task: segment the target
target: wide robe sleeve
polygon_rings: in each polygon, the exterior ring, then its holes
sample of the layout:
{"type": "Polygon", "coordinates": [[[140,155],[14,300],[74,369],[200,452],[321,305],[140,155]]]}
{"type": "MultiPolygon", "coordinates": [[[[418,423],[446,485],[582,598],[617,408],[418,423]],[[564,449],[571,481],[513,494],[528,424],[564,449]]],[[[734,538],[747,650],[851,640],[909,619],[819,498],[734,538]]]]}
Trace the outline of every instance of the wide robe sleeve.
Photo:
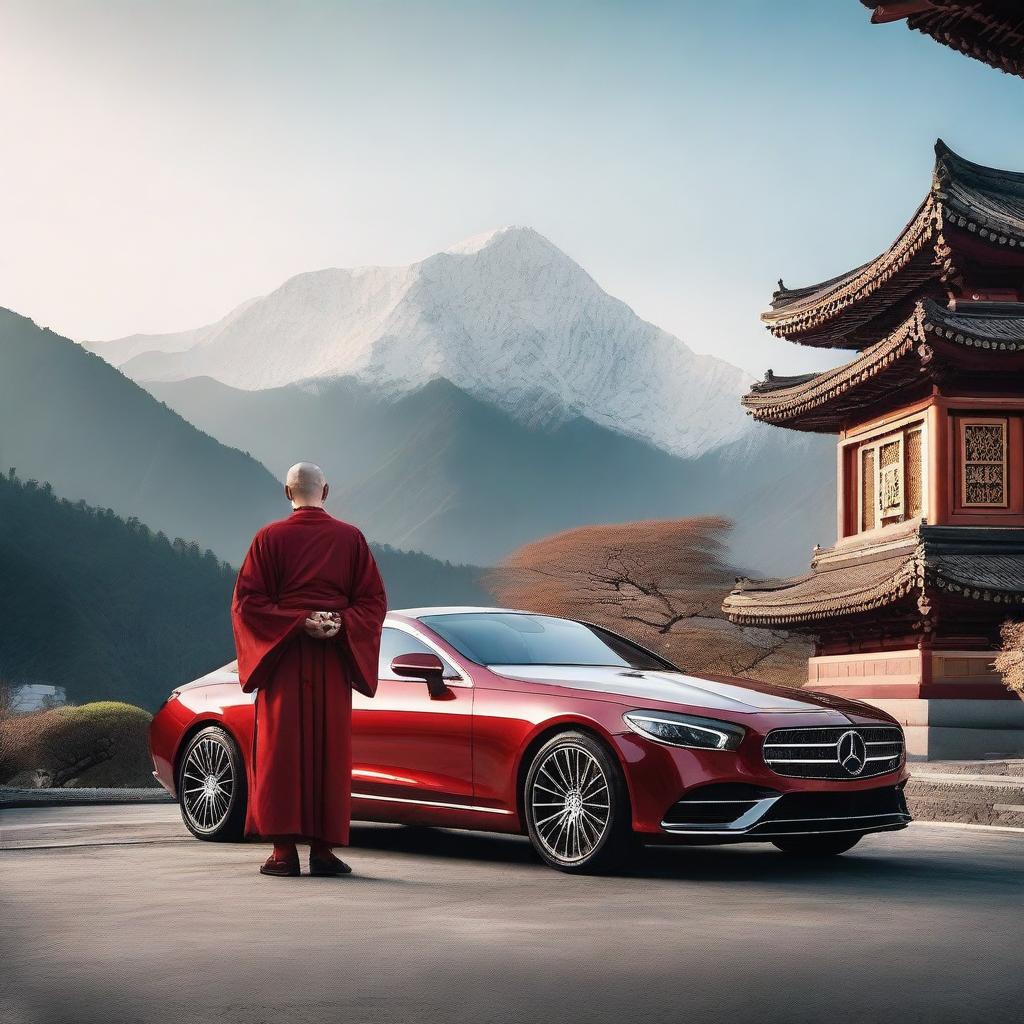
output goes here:
{"type": "Polygon", "coordinates": [[[387,600],[384,585],[374,558],[361,532],[356,538],[352,559],[352,579],[348,606],[340,612],[343,620],[342,641],[346,645],[352,671],[351,686],[370,698],[376,693],[379,655],[382,627],[387,608],[387,600]]]}
{"type": "Polygon", "coordinates": [[[273,670],[284,643],[302,630],[309,611],[282,607],[274,600],[274,573],[263,535],[256,534],[241,568],[236,582],[231,609],[232,624],[238,660],[238,674],[243,691],[248,693],[259,688],[273,670]]]}

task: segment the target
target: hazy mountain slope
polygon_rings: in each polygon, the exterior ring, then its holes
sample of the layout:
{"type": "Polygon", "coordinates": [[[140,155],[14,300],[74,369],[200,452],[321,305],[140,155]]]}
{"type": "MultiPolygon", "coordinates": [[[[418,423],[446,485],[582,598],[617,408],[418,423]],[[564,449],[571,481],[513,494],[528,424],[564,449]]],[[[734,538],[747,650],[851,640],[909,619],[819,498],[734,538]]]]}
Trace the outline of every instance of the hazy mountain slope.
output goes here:
{"type": "MultiPolygon", "coordinates": [[[[257,528],[288,513],[279,481],[250,455],[226,446],[194,427],[95,355],[12,312],[0,309],[0,472],[14,466],[22,479],[47,480],[59,495],[107,508],[125,517],[136,517],[153,530],[188,539],[237,565],[257,528]]],[[[393,606],[478,600],[486,597],[476,584],[477,570],[467,566],[446,566],[423,554],[377,548],[393,606]]],[[[8,526],[0,520],[0,535],[8,526]]],[[[367,529],[371,542],[379,539],[367,529]]]]}
{"type": "MultiPolygon", "coordinates": [[[[243,303],[220,320],[213,324],[175,334],[159,336],[163,351],[170,352],[182,351],[210,340],[218,333],[225,330],[254,303],[260,300],[254,298],[243,303]]],[[[102,344],[102,351],[97,353],[117,367],[135,356],[153,351],[155,335],[136,334],[102,344]]]]}
{"type": "Polygon", "coordinates": [[[136,516],[155,530],[196,541],[226,559],[238,561],[255,529],[281,513],[280,486],[263,465],[194,428],[96,355],[8,310],[0,310],[0,468],[16,467],[20,477],[48,480],[60,495],[113,509],[123,516],[136,516]]]}
{"type": "Polygon", "coordinates": [[[361,524],[372,537],[454,560],[490,565],[525,542],[575,525],[710,513],[734,518],[732,562],[770,572],[799,571],[807,565],[813,540],[828,541],[834,536],[834,447],[830,438],[807,437],[765,428],[751,430],[743,440],[695,460],[685,460],[581,418],[543,429],[531,428],[441,379],[393,400],[352,379],[307,386],[244,392],[204,378],[147,385],[157,397],[226,443],[244,445],[277,474],[298,458],[319,462],[331,476],[333,511],[361,524]]]}
{"type": "MultiPolygon", "coordinates": [[[[66,687],[73,702],[115,697],[154,709],[173,687],[228,661],[234,656],[228,609],[236,572],[193,544],[171,543],[136,521],[126,522],[112,513],[57,499],[47,486],[27,485],[2,475],[0,479],[0,653],[0,682],[42,681],[66,687]]],[[[374,547],[393,607],[439,603],[491,603],[477,582],[479,571],[470,567],[442,565],[430,557],[374,547]]]]}
{"type": "Polygon", "coordinates": [[[242,390],[266,389],[310,379],[354,378],[391,398],[406,394],[437,378],[447,378],[463,391],[506,412],[521,424],[561,425],[581,416],[609,429],[649,441],[676,455],[693,457],[742,437],[748,426],[737,403],[750,375],[722,360],[694,354],[680,340],[636,316],[628,306],[604,292],[586,272],[545,238],[528,228],[507,228],[481,236],[408,267],[333,269],[298,275],[270,294],[234,311],[218,324],[191,332],[87,344],[139,381],[170,381],[205,375],[242,390]]]}

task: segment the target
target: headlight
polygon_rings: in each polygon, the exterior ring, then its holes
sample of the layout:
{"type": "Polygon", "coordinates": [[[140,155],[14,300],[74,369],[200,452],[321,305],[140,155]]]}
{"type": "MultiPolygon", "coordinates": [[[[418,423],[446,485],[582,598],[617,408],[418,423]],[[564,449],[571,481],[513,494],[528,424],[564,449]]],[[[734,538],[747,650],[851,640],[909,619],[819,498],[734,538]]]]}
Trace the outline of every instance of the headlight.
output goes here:
{"type": "Polygon", "coordinates": [[[179,689],[175,689],[169,694],[167,698],[163,701],[158,710],[162,710],[166,705],[180,696],[181,690],[179,689]]]}
{"type": "Polygon", "coordinates": [[[670,712],[637,710],[625,713],[622,718],[633,730],[654,740],[671,745],[694,748],[726,750],[737,749],[746,732],[741,726],[713,719],[670,712]]]}

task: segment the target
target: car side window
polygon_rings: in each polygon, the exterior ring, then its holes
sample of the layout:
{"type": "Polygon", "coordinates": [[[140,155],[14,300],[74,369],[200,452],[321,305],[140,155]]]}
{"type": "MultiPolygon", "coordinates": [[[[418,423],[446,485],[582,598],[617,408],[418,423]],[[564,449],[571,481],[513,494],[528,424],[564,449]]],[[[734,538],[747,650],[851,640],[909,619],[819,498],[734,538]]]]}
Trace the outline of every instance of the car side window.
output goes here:
{"type": "MultiPolygon", "coordinates": [[[[390,666],[393,659],[400,655],[416,653],[437,655],[437,652],[414,636],[402,630],[386,626],[382,631],[378,673],[378,678],[382,680],[399,680],[410,682],[416,681],[395,675],[391,670],[390,666]]],[[[457,678],[458,674],[448,661],[442,657],[445,668],[445,678],[457,678]]]]}

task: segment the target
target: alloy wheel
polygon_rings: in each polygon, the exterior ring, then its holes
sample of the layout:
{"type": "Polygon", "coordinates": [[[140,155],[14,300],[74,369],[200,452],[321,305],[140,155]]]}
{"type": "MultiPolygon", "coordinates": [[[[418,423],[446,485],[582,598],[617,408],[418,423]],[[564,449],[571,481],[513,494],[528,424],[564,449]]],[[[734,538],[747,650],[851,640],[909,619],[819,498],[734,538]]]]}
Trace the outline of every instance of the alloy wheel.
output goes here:
{"type": "Polygon", "coordinates": [[[235,782],[231,759],[224,742],[212,735],[207,734],[198,737],[189,750],[183,763],[181,774],[181,801],[183,810],[194,830],[201,833],[214,833],[223,825],[230,812],[235,786],[235,782]]]}
{"type": "Polygon", "coordinates": [[[581,746],[566,743],[550,751],[539,764],[533,779],[530,796],[532,814],[538,838],[547,851],[560,861],[570,864],[585,862],[597,847],[608,828],[611,812],[609,783],[603,768],[593,754],[581,746]]]}

